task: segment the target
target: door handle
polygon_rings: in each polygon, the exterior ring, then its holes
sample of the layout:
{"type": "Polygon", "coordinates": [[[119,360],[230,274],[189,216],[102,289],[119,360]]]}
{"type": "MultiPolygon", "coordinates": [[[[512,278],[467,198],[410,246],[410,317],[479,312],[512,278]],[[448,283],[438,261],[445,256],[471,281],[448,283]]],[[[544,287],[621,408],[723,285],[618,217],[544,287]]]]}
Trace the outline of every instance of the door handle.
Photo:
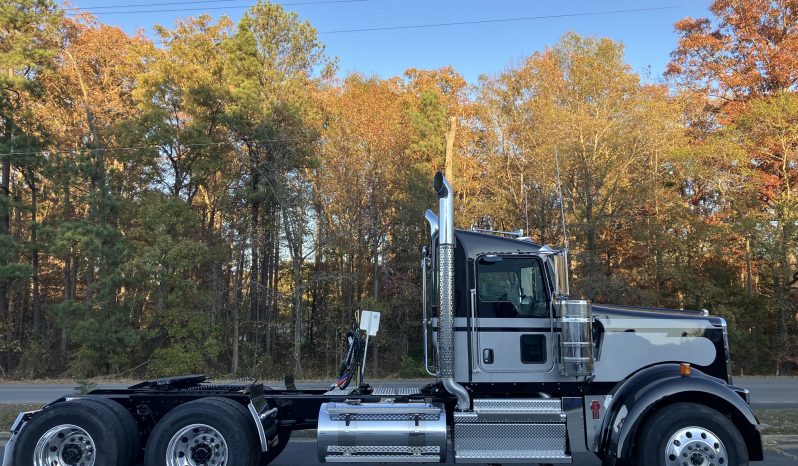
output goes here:
{"type": "Polygon", "coordinates": [[[493,364],[494,360],[494,353],[492,349],[488,348],[484,349],[483,349],[482,355],[484,365],[485,364],[493,364]]]}

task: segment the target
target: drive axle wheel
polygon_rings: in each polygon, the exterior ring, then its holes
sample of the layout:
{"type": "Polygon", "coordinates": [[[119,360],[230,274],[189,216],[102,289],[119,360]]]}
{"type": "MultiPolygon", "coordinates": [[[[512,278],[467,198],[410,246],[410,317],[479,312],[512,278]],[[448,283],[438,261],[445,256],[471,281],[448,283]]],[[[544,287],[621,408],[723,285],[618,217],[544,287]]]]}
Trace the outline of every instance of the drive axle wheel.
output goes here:
{"type": "Polygon", "coordinates": [[[178,431],[167,444],[166,461],[168,466],[202,465],[206,464],[224,466],[228,463],[228,448],[225,438],[213,427],[203,424],[191,424],[178,431]]]}
{"type": "Polygon", "coordinates": [[[154,428],[146,447],[144,464],[148,466],[256,466],[262,452],[253,420],[246,410],[233,405],[234,401],[221,398],[204,398],[178,406],[165,415],[154,428]]]}
{"type": "Polygon", "coordinates": [[[34,451],[34,465],[83,466],[94,466],[96,447],[94,440],[85,430],[77,426],[69,424],[64,424],[53,427],[40,437],[34,451]]]}
{"type": "Polygon", "coordinates": [[[129,466],[136,452],[133,441],[128,438],[126,428],[117,413],[103,402],[90,399],[78,399],[72,401],[56,403],[35,414],[21,432],[11,463],[15,465],[50,466],[129,466]]]}
{"type": "Polygon", "coordinates": [[[655,466],[748,466],[748,454],[744,440],[738,430],[726,416],[704,405],[689,403],[679,403],[662,408],[647,421],[642,431],[637,449],[640,464],[655,466]]]}

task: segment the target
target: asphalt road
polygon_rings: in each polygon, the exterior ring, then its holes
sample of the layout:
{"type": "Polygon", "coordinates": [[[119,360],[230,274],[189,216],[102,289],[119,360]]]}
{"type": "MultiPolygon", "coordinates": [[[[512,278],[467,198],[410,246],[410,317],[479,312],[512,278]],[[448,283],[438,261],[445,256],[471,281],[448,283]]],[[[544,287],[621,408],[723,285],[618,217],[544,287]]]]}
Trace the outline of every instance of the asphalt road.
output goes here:
{"type": "Polygon", "coordinates": [[[738,386],[749,389],[751,393],[751,403],[754,408],[759,409],[798,408],[798,377],[735,377],[732,382],[738,386]]]}
{"type": "MultiPolygon", "coordinates": [[[[316,456],[316,446],[315,441],[309,440],[298,440],[290,442],[286,450],[269,466],[311,466],[325,464],[318,462],[316,456]]],[[[760,463],[753,463],[754,465],[771,466],[795,466],[798,462],[798,445],[793,448],[773,448],[766,451],[765,461],[760,463]]],[[[587,454],[575,457],[573,465],[578,466],[599,466],[600,462],[592,455],[587,454]]],[[[365,466],[377,466],[377,463],[360,463],[365,466]]],[[[446,464],[456,464],[452,461],[450,453],[449,460],[446,464]]],[[[4,454],[0,448],[0,462],[4,454]]],[[[404,466],[401,464],[396,464],[396,466],[404,466]]]]}
{"type": "MultiPolygon", "coordinates": [[[[798,408],[798,377],[737,377],[733,380],[735,385],[751,390],[752,406],[756,409],[789,408],[798,408]]],[[[0,404],[42,404],[47,403],[65,394],[74,393],[75,384],[38,384],[10,383],[0,385],[0,404]]],[[[421,386],[428,380],[412,380],[410,381],[396,381],[372,382],[376,387],[381,384],[393,386],[421,386]]],[[[325,388],[329,387],[329,382],[309,382],[297,384],[299,388],[325,388]]],[[[128,384],[99,385],[103,388],[125,388],[128,384]]],[[[267,384],[273,386],[282,386],[278,383],[267,384]]]]}

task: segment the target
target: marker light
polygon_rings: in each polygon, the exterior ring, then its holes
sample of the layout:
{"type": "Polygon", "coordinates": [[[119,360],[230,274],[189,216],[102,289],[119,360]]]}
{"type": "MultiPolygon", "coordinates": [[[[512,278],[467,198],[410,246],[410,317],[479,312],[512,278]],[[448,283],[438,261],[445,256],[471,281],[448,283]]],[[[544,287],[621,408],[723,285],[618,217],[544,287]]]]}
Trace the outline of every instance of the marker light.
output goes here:
{"type": "Polygon", "coordinates": [[[687,377],[691,375],[691,373],[692,369],[690,364],[688,363],[681,363],[680,366],[680,373],[682,377],[687,377]]]}

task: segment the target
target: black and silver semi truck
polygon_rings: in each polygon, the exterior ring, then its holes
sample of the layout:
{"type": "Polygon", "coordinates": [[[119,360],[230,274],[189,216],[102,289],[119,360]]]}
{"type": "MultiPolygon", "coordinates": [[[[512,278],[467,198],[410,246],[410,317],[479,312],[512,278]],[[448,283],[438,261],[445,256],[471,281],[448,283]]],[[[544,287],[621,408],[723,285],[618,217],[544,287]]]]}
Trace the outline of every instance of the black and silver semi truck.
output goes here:
{"type": "MultiPolygon", "coordinates": [[[[2,463],[6,466],[266,466],[280,454],[294,431],[316,429],[318,461],[332,463],[517,463],[570,463],[574,454],[594,453],[607,465],[684,466],[739,466],[764,459],[757,419],[749,406],[749,392],[732,384],[726,321],[709,313],[599,305],[568,298],[566,250],[555,250],[515,235],[454,229],[454,192],[444,176],[438,173],[433,184],[439,198],[439,213],[427,212],[431,235],[421,259],[425,364],[436,382],[417,387],[373,387],[364,383],[346,385],[354,376],[348,372],[329,390],[300,390],[289,384],[279,390],[255,383],[213,384],[203,376],[186,376],[147,381],[125,389],[95,390],[86,395],[65,395],[38,411],[21,413],[14,424],[2,463]]],[[[350,332],[347,370],[358,368],[360,332],[350,332]]]]}

